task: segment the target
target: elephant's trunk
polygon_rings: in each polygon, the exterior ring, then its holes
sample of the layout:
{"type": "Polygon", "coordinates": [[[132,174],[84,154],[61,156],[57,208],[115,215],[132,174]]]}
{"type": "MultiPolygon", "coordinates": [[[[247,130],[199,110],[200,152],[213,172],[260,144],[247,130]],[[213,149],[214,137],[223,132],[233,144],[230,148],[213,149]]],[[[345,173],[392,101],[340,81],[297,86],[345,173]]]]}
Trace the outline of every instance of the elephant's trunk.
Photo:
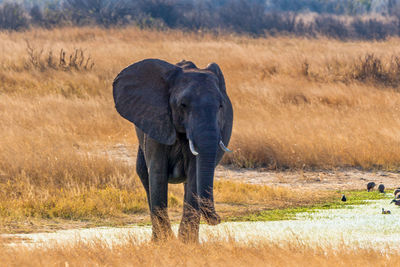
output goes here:
{"type": "Polygon", "coordinates": [[[213,225],[220,223],[220,218],[216,212],[214,206],[213,190],[214,172],[216,164],[216,158],[218,146],[219,137],[216,130],[214,130],[205,135],[207,138],[200,138],[199,140],[203,139],[203,142],[200,141],[196,143],[197,149],[198,147],[199,154],[196,158],[196,162],[197,168],[196,172],[197,182],[197,194],[199,198],[199,203],[201,212],[206,220],[207,223],[213,225]]]}

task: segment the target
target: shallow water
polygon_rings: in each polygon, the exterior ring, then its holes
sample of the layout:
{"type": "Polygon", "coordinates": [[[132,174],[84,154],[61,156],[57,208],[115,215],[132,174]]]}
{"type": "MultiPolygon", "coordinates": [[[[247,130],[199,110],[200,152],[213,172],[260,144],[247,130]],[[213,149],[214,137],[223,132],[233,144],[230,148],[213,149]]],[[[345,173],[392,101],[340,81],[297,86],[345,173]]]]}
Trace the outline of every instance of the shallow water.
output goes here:
{"type": "MultiPolygon", "coordinates": [[[[348,206],[342,209],[320,210],[310,213],[306,212],[297,214],[296,220],[292,220],[261,222],[231,222],[223,223],[217,226],[210,226],[202,224],[200,228],[200,241],[231,239],[241,242],[271,241],[276,242],[294,240],[301,242],[313,247],[326,247],[333,248],[345,245],[383,250],[400,250],[400,208],[389,204],[390,200],[386,200],[368,201],[366,205],[348,206]],[[385,215],[381,213],[382,207],[391,210],[391,214],[385,215]]],[[[100,239],[110,245],[126,242],[133,239],[138,242],[149,240],[151,236],[151,226],[134,226],[120,228],[102,227],[85,229],[63,230],[51,233],[15,234],[1,235],[5,237],[12,237],[19,241],[10,245],[22,244],[27,245],[41,245],[46,246],[54,244],[66,244],[78,241],[86,242],[100,239]]],[[[173,225],[173,229],[176,234],[179,225],[173,225]]]]}

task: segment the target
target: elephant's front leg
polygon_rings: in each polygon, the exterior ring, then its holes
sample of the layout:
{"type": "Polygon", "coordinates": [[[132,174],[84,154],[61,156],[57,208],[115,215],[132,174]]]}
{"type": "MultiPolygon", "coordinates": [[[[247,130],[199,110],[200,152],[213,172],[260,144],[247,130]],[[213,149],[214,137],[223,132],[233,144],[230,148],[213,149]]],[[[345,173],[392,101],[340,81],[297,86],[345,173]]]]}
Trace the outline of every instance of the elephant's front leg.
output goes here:
{"type": "Polygon", "coordinates": [[[179,229],[179,238],[184,242],[198,242],[199,236],[199,232],[200,216],[199,206],[197,194],[196,175],[196,161],[193,159],[189,165],[187,177],[188,176],[187,181],[184,186],[185,193],[184,197],[184,201],[183,214],[181,222],[179,229]]]}
{"type": "Polygon", "coordinates": [[[157,240],[169,238],[173,235],[168,215],[168,165],[166,149],[164,145],[157,144],[156,146],[152,146],[151,150],[148,154],[147,158],[149,163],[148,166],[149,177],[150,209],[152,225],[152,239],[156,241],[157,240]]]}

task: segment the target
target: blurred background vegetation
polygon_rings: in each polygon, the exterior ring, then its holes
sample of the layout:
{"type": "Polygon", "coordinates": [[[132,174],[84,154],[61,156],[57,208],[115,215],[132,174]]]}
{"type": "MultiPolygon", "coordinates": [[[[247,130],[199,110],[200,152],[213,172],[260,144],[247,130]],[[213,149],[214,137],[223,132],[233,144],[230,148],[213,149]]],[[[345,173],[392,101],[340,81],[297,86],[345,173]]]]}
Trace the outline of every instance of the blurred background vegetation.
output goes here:
{"type": "Polygon", "coordinates": [[[141,28],[166,29],[182,29],[187,31],[228,32],[247,34],[251,36],[290,35],[313,37],[320,36],[342,39],[354,39],[379,40],[387,37],[400,35],[400,0],[248,0],[22,0],[16,1],[0,0],[0,29],[13,30],[22,30],[32,27],[54,28],[52,27],[99,25],[105,27],[121,27],[127,25],[135,25],[141,28]]]}

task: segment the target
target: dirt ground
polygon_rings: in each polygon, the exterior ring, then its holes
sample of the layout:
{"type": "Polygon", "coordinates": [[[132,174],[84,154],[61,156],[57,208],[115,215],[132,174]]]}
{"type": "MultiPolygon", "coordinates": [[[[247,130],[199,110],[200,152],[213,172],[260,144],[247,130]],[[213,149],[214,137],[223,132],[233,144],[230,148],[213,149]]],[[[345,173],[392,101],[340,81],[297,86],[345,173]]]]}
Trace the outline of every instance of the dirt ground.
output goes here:
{"type": "MultiPolygon", "coordinates": [[[[256,184],[274,186],[284,186],[301,189],[336,190],[360,190],[365,189],[368,182],[374,182],[377,184],[383,183],[386,188],[395,188],[400,187],[400,171],[396,172],[380,171],[365,171],[354,168],[312,171],[306,170],[273,171],[266,169],[241,169],[228,166],[224,166],[218,165],[215,175],[216,179],[225,179],[252,184],[256,184]]],[[[137,147],[124,144],[117,144],[105,150],[99,149],[99,154],[106,154],[111,158],[120,160],[131,165],[135,165],[137,147]]],[[[373,189],[377,190],[377,186],[373,189]]]]}
{"type": "MultiPolygon", "coordinates": [[[[348,190],[365,189],[368,182],[375,182],[377,185],[383,183],[386,188],[395,188],[400,187],[400,173],[381,171],[363,171],[352,168],[347,169],[312,171],[272,171],[260,169],[238,169],[222,166],[218,166],[216,172],[216,179],[225,179],[252,184],[258,184],[274,186],[286,186],[296,188],[327,190],[348,190]]],[[[377,186],[373,189],[377,190],[377,186]]]]}

